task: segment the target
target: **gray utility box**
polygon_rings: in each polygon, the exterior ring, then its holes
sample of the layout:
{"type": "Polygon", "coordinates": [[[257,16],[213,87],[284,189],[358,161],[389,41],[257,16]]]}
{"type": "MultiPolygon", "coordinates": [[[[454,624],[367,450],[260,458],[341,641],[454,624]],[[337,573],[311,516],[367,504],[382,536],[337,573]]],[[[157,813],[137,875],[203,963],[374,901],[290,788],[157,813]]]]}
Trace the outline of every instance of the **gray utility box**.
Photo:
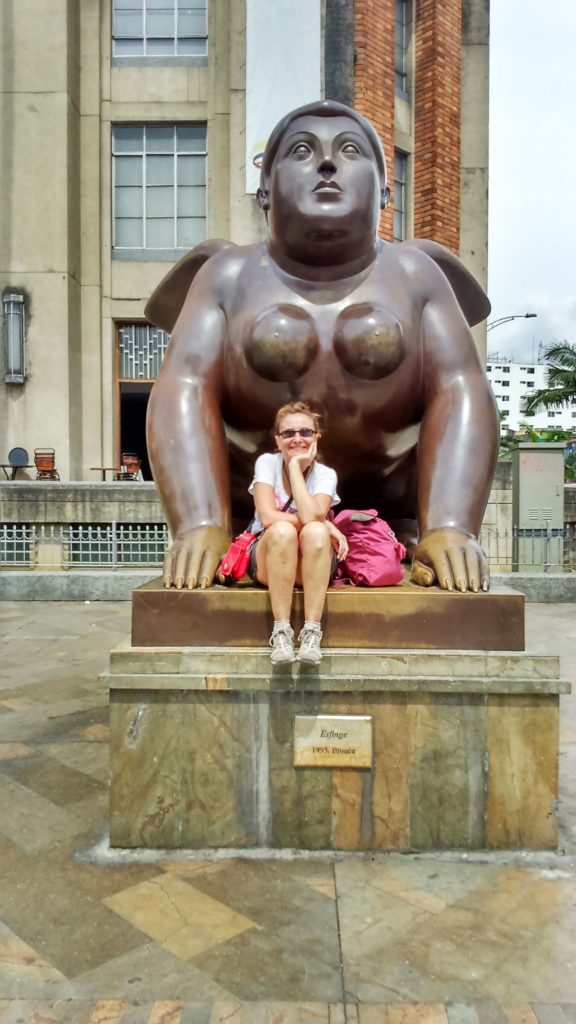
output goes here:
{"type": "Polygon", "coordinates": [[[521,442],[512,450],[513,480],[512,504],[513,522],[513,570],[524,572],[560,571],[563,563],[564,507],[564,442],[521,442]]]}

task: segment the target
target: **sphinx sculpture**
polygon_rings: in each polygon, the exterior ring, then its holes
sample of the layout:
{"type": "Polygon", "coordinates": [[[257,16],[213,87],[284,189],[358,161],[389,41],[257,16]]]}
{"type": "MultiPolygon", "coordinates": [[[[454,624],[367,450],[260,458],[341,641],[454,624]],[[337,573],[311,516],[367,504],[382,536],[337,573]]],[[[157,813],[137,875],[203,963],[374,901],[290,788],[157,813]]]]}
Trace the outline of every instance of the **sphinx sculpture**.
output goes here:
{"type": "Polygon", "coordinates": [[[337,471],[343,508],[377,507],[412,553],[412,581],[463,592],[489,589],[488,566],[477,539],[499,450],[496,406],[468,327],[487,317],[490,307],[484,292],[453,254],[430,240],[388,244],[378,237],[379,216],[389,197],[383,148],[371,124],[352,108],[326,100],[291,111],[274,129],[265,151],[258,202],[268,221],[268,241],[243,247],[216,240],[197,247],[174,267],[154,292],[145,311],[150,320],[173,334],[149,403],[148,440],[150,460],[174,540],[165,562],[164,585],[190,588],[210,586],[230,537],[232,515],[247,522],[252,508],[247,491],[256,457],[268,448],[275,409],[300,398],[313,404],[323,416],[323,450],[327,463],[337,471]]]}

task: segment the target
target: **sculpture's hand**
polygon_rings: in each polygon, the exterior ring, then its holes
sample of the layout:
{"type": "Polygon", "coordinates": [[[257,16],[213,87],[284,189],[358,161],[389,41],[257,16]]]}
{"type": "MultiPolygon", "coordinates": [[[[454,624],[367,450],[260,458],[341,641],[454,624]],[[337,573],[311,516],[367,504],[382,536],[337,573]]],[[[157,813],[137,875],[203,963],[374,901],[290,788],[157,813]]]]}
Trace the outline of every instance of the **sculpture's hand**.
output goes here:
{"type": "Polygon", "coordinates": [[[196,528],[175,539],[164,560],[163,583],[165,587],[175,586],[179,590],[184,588],[191,589],[198,587],[204,589],[212,585],[219,562],[229,547],[230,539],[228,532],[220,526],[211,525],[196,528]]]}
{"type": "Polygon", "coordinates": [[[486,592],[489,588],[489,572],[486,558],[477,540],[468,534],[453,528],[440,528],[432,531],[420,541],[414,550],[411,576],[411,580],[420,586],[430,586],[437,581],[441,588],[449,591],[456,590],[463,592],[470,590],[476,593],[481,589],[486,592]]]}

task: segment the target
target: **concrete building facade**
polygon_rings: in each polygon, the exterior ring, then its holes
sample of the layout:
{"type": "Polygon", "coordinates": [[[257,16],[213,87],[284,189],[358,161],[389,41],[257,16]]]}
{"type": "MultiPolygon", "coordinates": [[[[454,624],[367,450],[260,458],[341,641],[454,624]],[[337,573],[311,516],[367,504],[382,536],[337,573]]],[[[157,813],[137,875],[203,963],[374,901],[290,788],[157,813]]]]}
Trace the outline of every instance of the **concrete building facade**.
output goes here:
{"type": "MultiPolygon", "coordinates": [[[[2,203],[0,207],[0,288],[4,302],[0,391],[0,462],[6,463],[10,448],[54,447],[61,480],[99,480],[98,467],[117,467],[122,449],[138,450],[145,458],[143,427],[147,397],[167,340],[144,323],[144,303],[169,266],[202,237],[220,237],[247,244],[265,236],[265,222],[245,184],[246,145],[246,0],[44,0],[4,0],[0,6],[0,107],[2,203]],[[15,296],[23,313],[25,366],[20,375],[11,373],[9,310],[15,296]]],[[[308,0],[319,8],[321,31],[321,94],[355,106],[373,120],[386,146],[393,203],[382,217],[381,234],[388,240],[416,236],[436,239],[459,253],[477,278],[485,285],[487,256],[488,0],[308,0]]],[[[483,347],[482,327],[476,341],[483,347]]]]}

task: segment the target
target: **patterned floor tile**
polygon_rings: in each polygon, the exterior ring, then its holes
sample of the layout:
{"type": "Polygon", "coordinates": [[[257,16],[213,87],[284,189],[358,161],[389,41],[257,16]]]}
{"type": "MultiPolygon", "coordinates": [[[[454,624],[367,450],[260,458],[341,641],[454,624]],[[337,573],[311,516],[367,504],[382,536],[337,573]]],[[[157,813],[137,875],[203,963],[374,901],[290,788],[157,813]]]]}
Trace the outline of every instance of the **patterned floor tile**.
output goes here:
{"type": "Polygon", "coordinates": [[[76,999],[100,999],[107,998],[126,999],[130,1002],[151,1003],[160,1000],[181,1000],[185,1002],[206,1003],[210,1005],[219,1000],[229,1000],[234,998],[226,984],[219,984],[189,962],[181,960],[152,941],[142,946],[112,958],[97,967],[77,976],[66,986],[65,994],[76,999]]]}
{"type": "Polygon", "coordinates": [[[24,759],[20,758],[13,760],[4,768],[3,773],[18,783],[50,801],[57,806],[64,807],[90,797],[98,792],[107,792],[107,786],[83,772],[59,763],[46,756],[41,751],[24,759]]]}
{"type": "Polygon", "coordinates": [[[335,1002],[341,1000],[342,989],[340,963],[328,964],[308,952],[304,953],[295,943],[283,944],[275,933],[252,930],[197,957],[192,961],[195,967],[218,983],[227,987],[239,1000],[258,1001],[274,999],[298,1002],[314,1001],[335,1002]]]}
{"type": "Polygon", "coordinates": [[[60,839],[76,835],[83,830],[83,823],[67,811],[56,806],[50,801],[3,774],[0,777],[0,830],[26,853],[37,853],[60,839]]]}
{"type": "Polygon", "coordinates": [[[104,899],[105,905],[162,945],[165,949],[184,960],[189,960],[211,948],[248,930],[257,927],[255,923],[173,875],[163,874],[104,899]]]}
{"type": "Polygon", "coordinates": [[[63,974],[34,949],[20,938],[5,924],[0,921],[0,994],[12,999],[35,996],[41,997],[59,983],[66,980],[63,974]]]}
{"type": "MultiPolygon", "coordinates": [[[[109,649],[129,634],[130,606],[125,605],[9,605],[11,633],[18,636],[18,656],[3,658],[0,703],[0,907],[0,1024],[86,1024],[93,1019],[139,1024],[429,1024],[576,1024],[576,872],[571,861],[560,874],[455,858],[404,856],[345,858],[333,865],[322,860],[276,861],[224,860],[220,862],[168,861],[155,865],[102,865],[77,862],[74,854],[103,836],[107,823],[108,725],[106,685],[98,676],[106,667],[109,649]],[[151,887],[162,892],[159,906],[138,919],[148,930],[106,905],[137,889],[147,895],[151,887]],[[341,1005],[343,972],[350,1001],[341,1005]],[[174,951],[164,947],[176,935],[174,951]]],[[[569,742],[576,727],[576,700],[563,698],[562,815],[564,842],[576,841],[576,753],[569,742]]],[[[574,614],[528,606],[528,633],[539,620],[547,624],[539,639],[543,652],[552,640],[568,649],[574,614]]]]}

